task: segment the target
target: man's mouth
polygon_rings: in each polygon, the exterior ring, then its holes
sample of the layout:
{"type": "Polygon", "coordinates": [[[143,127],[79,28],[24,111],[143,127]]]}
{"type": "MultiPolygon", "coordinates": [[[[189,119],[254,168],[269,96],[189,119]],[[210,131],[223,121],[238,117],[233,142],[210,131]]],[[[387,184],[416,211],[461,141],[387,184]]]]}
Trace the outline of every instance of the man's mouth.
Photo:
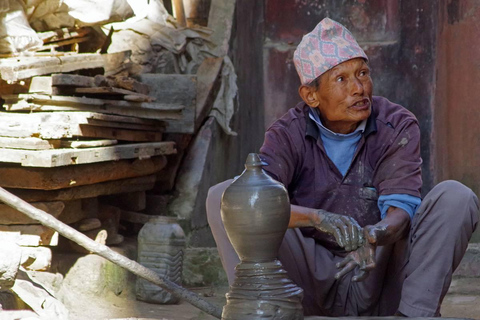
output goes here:
{"type": "Polygon", "coordinates": [[[365,98],[353,104],[351,107],[357,110],[361,110],[368,109],[370,106],[370,100],[366,98],[365,98]]]}

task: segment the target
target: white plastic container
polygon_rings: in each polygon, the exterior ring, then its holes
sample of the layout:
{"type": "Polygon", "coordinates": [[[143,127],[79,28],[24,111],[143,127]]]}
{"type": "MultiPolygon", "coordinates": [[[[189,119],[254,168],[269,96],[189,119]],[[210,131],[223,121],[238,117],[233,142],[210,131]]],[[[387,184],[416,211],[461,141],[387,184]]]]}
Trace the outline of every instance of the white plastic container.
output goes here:
{"type": "MultiPolygon", "coordinates": [[[[173,217],[159,216],[143,226],[138,235],[138,262],[144,266],[154,271],[162,277],[181,285],[182,279],[182,272],[185,243],[185,236],[184,232],[177,222],[177,218],[173,217]]],[[[138,277],[136,283],[136,294],[137,300],[153,303],[162,304],[174,304],[180,300],[173,296],[167,291],[143,279],[138,277]]]]}

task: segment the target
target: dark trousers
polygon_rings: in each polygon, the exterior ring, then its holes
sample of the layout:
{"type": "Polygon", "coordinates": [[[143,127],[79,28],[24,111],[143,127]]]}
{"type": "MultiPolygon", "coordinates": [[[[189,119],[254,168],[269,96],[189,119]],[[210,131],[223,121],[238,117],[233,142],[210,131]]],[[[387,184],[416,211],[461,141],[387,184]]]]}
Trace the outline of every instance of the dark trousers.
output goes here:
{"type": "MultiPolygon", "coordinates": [[[[304,289],[303,307],[305,315],[352,316],[392,315],[397,310],[410,317],[427,317],[438,316],[441,304],[451,282],[452,274],[460,262],[466,250],[470,238],[477,224],[479,217],[478,199],[470,189],[455,181],[446,181],[439,184],[429,192],[415,214],[408,237],[387,246],[377,247],[376,254],[377,266],[363,282],[352,282],[353,271],[336,281],[334,275],[338,271],[335,264],[344,258],[335,255],[313,239],[304,237],[299,229],[288,229],[278,255],[291,280],[304,289]]],[[[232,180],[228,180],[211,188],[207,198],[207,216],[225,270],[230,283],[234,280],[234,267],[239,263],[239,259],[229,241],[221,220],[220,208],[221,196],[232,180]]]]}

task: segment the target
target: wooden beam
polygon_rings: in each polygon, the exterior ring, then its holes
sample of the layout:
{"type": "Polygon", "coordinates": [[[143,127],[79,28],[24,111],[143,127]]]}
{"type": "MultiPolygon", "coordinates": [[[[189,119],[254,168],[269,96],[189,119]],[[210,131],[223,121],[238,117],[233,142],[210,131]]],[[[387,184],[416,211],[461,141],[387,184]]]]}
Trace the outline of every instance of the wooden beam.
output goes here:
{"type": "MultiPolygon", "coordinates": [[[[189,114],[193,114],[195,106],[193,104],[188,106],[188,110],[182,112],[185,106],[173,103],[161,103],[155,102],[151,103],[143,102],[131,102],[120,100],[115,100],[97,99],[81,97],[49,96],[40,95],[3,95],[2,98],[6,100],[3,106],[7,111],[86,111],[124,116],[159,120],[179,120],[172,123],[175,127],[179,126],[180,119],[186,118],[182,113],[189,114]]],[[[165,122],[170,125],[169,121],[165,122]]]]}
{"type": "Polygon", "coordinates": [[[175,142],[153,142],[151,143],[141,143],[120,145],[96,148],[74,149],[61,149],[41,150],[37,151],[27,150],[3,149],[0,155],[0,162],[19,163],[23,166],[32,167],[56,167],[70,165],[74,165],[107,161],[136,158],[145,159],[153,156],[173,154],[176,153],[175,142]]]}
{"type": "Polygon", "coordinates": [[[38,140],[34,145],[31,137],[36,137],[44,139],[60,139],[76,137],[77,136],[110,139],[117,139],[129,141],[161,141],[161,134],[164,130],[164,124],[156,120],[155,125],[148,123],[144,124],[137,118],[120,117],[111,115],[104,115],[96,113],[80,112],[62,112],[32,113],[28,114],[22,113],[16,113],[0,112],[0,136],[14,138],[28,138],[24,144],[19,141],[17,146],[7,145],[3,146],[15,148],[23,146],[28,149],[34,149],[26,145],[39,146],[35,149],[40,149],[40,146],[44,145],[43,149],[48,149],[48,142],[38,140]],[[129,123],[120,121],[131,121],[129,123]]]}
{"type": "Polygon", "coordinates": [[[136,102],[152,102],[156,100],[155,98],[132,91],[120,88],[112,87],[86,87],[82,88],[74,88],[74,92],[78,94],[105,95],[123,95],[125,100],[130,100],[124,97],[132,97],[132,100],[136,102]]]}
{"type": "Polygon", "coordinates": [[[36,150],[41,150],[52,149],[60,147],[60,143],[57,141],[50,141],[32,137],[26,138],[2,137],[0,137],[0,147],[3,148],[21,149],[36,150]]]}
{"type": "MultiPolygon", "coordinates": [[[[14,209],[7,205],[0,203],[0,225],[17,225],[34,224],[38,224],[38,221],[31,219],[24,215],[20,212],[14,209]]],[[[53,201],[51,202],[37,202],[29,203],[33,206],[50,214],[51,216],[55,217],[59,217],[65,207],[64,203],[60,201],[53,201]]]]}
{"type": "Polygon", "coordinates": [[[74,38],[83,37],[91,33],[92,29],[89,27],[84,27],[80,28],[64,28],[53,30],[54,31],[38,32],[37,34],[44,43],[49,42],[59,41],[74,38]]]}
{"type": "Polygon", "coordinates": [[[77,111],[73,111],[71,112],[63,112],[59,113],[49,112],[22,113],[0,112],[0,122],[7,121],[13,121],[18,123],[26,121],[42,123],[51,121],[56,122],[70,122],[74,121],[77,123],[89,123],[90,119],[108,122],[107,121],[113,122],[128,123],[149,126],[148,130],[152,130],[150,127],[160,126],[164,125],[162,121],[132,117],[107,114],[91,112],[77,111]]]}
{"type": "Polygon", "coordinates": [[[52,74],[50,78],[51,78],[51,85],[54,86],[65,86],[86,87],[91,87],[95,86],[94,77],[90,77],[86,76],[71,74],[52,74]]]}
{"type": "Polygon", "coordinates": [[[112,78],[114,80],[117,87],[136,92],[146,95],[148,95],[150,91],[150,86],[147,85],[132,78],[128,77],[117,76],[112,78]]]}
{"type": "Polygon", "coordinates": [[[153,131],[141,131],[125,129],[94,126],[86,124],[80,124],[79,126],[80,134],[77,136],[93,138],[97,138],[114,139],[122,141],[143,142],[149,142],[162,141],[162,133],[153,131]]]}
{"type": "MultiPolygon", "coordinates": [[[[54,230],[40,224],[31,224],[29,225],[0,225],[0,232],[14,232],[20,235],[18,240],[16,241],[18,245],[23,246],[27,246],[36,247],[41,245],[44,246],[58,246],[58,233],[54,230]]],[[[50,215],[46,215],[51,219],[56,219],[50,215]]],[[[3,310],[2,315],[3,317],[3,310]]]]}
{"type": "Polygon", "coordinates": [[[89,111],[98,113],[113,114],[123,116],[137,117],[145,119],[160,120],[165,122],[167,127],[171,121],[182,119],[182,113],[178,111],[167,111],[151,109],[144,109],[123,107],[111,106],[113,105],[95,106],[82,105],[72,106],[44,105],[38,104],[7,105],[3,104],[7,111],[30,111],[34,112],[39,111],[45,112],[50,111],[89,111]]]}
{"type": "Polygon", "coordinates": [[[120,219],[126,221],[134,223],[143,224],[144,224],[150,221],[157,216],[150,215],[142,213],[136,212],[131,211],[121,210],[121,215],[120,219]]]}
{"type": "Polygon", "coordinates": [[[182,118],[175,120],[169,120],[168,125],[165,132],[172,133],[188,133],[193,134],[195,131],[195,102],[197,90],[196,87],[196,75],[165,74],[142,74],[140,77],[140,81],[150,86],[150,96],[156,98],[156,101],[162,103],[186,106],[182,113],[182,118]]]}
{"type": "Polygon", "coordinates": [[[155,175],[148,175],[150,176],[139,177],[127,179],[117,180],[94,184],[75,187],[71,188],[55,190],[40,190],[18,189],[8,189],[8,190],[22,199],[29,202],[38,201],[63,201],[90,198],[99,196],[138,191],[144,191],[152,189],[155,183],[155,175]]]}
{"type": "Polygon", "coordinates": [[[158,156],[147,159],[124,160],[95,163],[72,166],[66,166],[51,168],[44,168],[9,166],[0,166],[0,186],[4,187],[24,189],[55,190],[99,183],[115,180],[131,178],[153,174],[162,170],[166,166],[167,161],[165,156],[158,156]]]}
{"type": "Polygon", "coordinates": [[[118,140],[109,140],[103,139],[101,140],[48,140],[51,141],[58,141],[60,146],[58,147],[63,148],[86,148],[99,147],[110,146],[118,144],[118,140]]]}
{"type": "Polygon", "coordinates": [[[157,125],[134,124],[128,123],[117,122],[109,121],[105,121],[93,119],[88,119],[88,125],[102,127],[107,127],[127,129],[143,131],[149,131],[164,132],[165,130],[165,124],[161,123],[157,125]]]}
{"type": "Polygon", "coordinates": [[[17,95],[3,95],[2,97],[5,101],[6,105],[18,103],[22,101],[29,103],[64,106],[75,106],[79,105],[88,106],[105,106],[107,105],[114,106],[156,110],[161,111],[181,111],[185,107],[180,103],[176,103],[176,101],[168,101],[164,103],[151,103],[131,102],[120,100],[103,99],[82,97],[60,96],[56,96],[37,94],[21,94],[17,95]]]}
{"type": "Polygon", "coordinates": [[[28,78],[35,76],[53,73],[63,73],[83,69],[104,68],[106,73],[122,68],[122,65],[126,59],[128,59],[131,53],[127,51],[122,52],[107,54],[88,53],[50,57],[22,57],[22,59],[15,58],[6,58],[0,60],[0,77],[7,81],[15,81],[28,78]]]}
{"type": "Polygon", "coordinates": [[[196,107],[195,129],[198,130],[208,115],[213,104],[215,92],[214,88],[219,79],[219,75],[223,62],[223,57],[218,58],[206,58],[200,66],[197,72],[197,84],[196,107]]]}

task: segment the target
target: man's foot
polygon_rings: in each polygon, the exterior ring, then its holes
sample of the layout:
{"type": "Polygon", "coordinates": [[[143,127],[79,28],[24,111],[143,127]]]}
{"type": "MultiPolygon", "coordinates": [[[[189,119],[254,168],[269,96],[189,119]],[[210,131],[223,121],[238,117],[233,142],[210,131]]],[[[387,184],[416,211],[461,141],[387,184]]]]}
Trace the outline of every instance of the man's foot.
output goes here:
{"type": "Polygon", "coordinates": [[[402,313],[401,312],[397,310],[394,314],[393,316],[398,317],[408,317],[402,313]]]}

